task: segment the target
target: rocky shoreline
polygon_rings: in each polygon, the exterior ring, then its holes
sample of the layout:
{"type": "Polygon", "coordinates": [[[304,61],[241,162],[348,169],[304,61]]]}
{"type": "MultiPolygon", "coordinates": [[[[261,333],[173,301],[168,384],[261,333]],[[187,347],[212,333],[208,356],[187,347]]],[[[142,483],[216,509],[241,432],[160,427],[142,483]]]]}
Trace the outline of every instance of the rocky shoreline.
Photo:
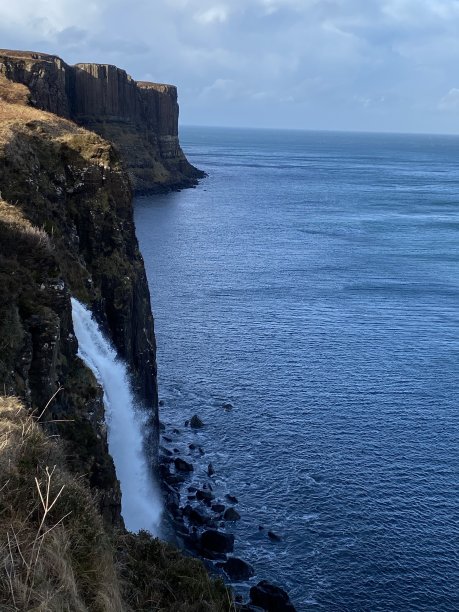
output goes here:
{"type": "MultiPolygon", "coordinates": [[[[185,421],[183,428],[173,427],[160,422],[159,471],[160,483],[165,503],[167,524],[171,527],[174,543],[193,556],[197,556],[203,561],[210,573],[218,575],[230,584],[235,593],[236,609],[242,612],[256,612],[261,609],[275,612],[295,612],[286,590],[263,579],[250,587],[249,601],[245,602],[242,594],[238,593],[238,584],[246,585],[256,574],[256,568],[246,561],[233,555],[235,538],[232,528],[241,518],[238,508],[239,499],[234,495],[222,492],[216,483],[217,473],[213,464],[206,461],[207,465],[205,472],[200,474],[197,483],[194,477],[198,469],[198,462],[202,463],[206,453],[199,440],[199,432],[205,425],[198,415],[193,415],[190,419],[185,421]],[[176,446],[182,446],[182,451],[176,446]]],[[[259,527],[271,541],[280,541],[282,537],[260,525],[259,527]]],[[[224,410],[232,410],[231,404],[227,403],[222,406],[224,410]]],[[[165,404],[160,401],[160,408],[165,404]]]]}

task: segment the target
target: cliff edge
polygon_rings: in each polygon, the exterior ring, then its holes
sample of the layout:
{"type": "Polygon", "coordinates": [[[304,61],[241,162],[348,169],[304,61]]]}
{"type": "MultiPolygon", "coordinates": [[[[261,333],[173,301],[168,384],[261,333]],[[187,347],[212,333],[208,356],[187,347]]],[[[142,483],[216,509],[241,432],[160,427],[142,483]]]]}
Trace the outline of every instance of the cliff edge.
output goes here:
{"type": "Polygon", "coordinates": [[[104,138],[72,122],[65,65],[56,57],[37,68],[40,58],[31,58],[33,70],[17,61],[10,64],[17,72],[15,81],[0,74],[0,546],[0,610],[75,610],[99,612],[126,612],[157,609],[173,612],[178,610],[227,612],[232,606],[231,597],[222,583],[211,580],[202,565],[146,533],[127,534],[121,516],[121,492],[107,442],[102,389],[78,355],[71,308],[71,295],[88,305],[130,368],[135,391],[149,409],[151,434],[148,439],[151,460],[157,457],[158,421],[154,327],[144,266],[135,235],[131,185],[118,149],[104,138]],[[51,107],[53,114],[38,107],[51,107]]]}
{"type": "Polygon", "coordinates": [[[188,162],[180,146],[178,136],[178,121],[179,111],[176,86],[135,81],[124,71],[112,65],[90,64],[68,65],[58,56],[29,52],[0,50],[0,73],[10,81],[26,85],[29,91],[28,104],[68,119],[98,134],[114,144],[130,177],[135,194],[145,194],[193,186],[204,174],[188,162]]]}

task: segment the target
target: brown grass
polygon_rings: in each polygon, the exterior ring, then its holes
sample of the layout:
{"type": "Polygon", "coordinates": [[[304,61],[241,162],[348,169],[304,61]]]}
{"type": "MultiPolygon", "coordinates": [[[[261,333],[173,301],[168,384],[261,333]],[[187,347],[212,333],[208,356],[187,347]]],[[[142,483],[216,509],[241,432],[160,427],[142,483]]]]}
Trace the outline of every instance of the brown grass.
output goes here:
{"type": "Polygon", "coordinates": [[[4,75],[0,74],[0,101],[11,104],[26,105],[29,103],[30,92],[26,86],[22,84],[13,82],[7,79],[4,75]]]}
{"type": "Polygon", "coordinates": [[[38,248],[48,250],[53,249],[51,239],[44,229],[34,226],[31,222],[27,220],[18,208],[6,202],[0,196],[0,224],[7,224],[12,231],[17,235],[17,238],[26,243],[29,248],[38,248]]]}
{"type": "Polygon", "coordinates": [[[70,475],[64,467],[65,463],[59,446],[45,435],[36,422],[25,410],[15,397],[2,397],[0,404],[0,609],[6,612],[31,610],[55,612],[66,610],[104,612],[124,610],[121,599],[116,571],[113,559],[113,550],[91,496],[82,481],[70,475]]]}

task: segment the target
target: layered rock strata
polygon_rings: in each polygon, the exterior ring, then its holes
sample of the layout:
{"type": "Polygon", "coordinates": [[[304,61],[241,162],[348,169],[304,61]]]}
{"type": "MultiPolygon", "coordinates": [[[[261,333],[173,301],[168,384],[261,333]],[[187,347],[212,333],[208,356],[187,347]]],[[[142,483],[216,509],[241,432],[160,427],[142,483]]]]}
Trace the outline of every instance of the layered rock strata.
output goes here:
{"type": "Polygon", "coordinates": [[[67,441],[70,461],[79,472],[88,474],[90,483],[99,490],[102,510],[107,519],[115,523],[120,521],[120,494],[112,460],[108,452],[103,415],[102,393],[92,374],[78,358],[71,314],[70,294],[91,306],[121,355],[129,363],[137,394],[148,406],[153,433],[150,440],[152,458],[156,457],[156,444],[158,428],[155,341],[149,294],[143,263],[135,235],[130,184],[117,152],[110,143],[67,120],[25,105],[30,93],[24,86],[14,86],[0,76],[0,97],[10,101],[0,103],[0,334],[1,341],[0,382],[3,394],[20,396],[35,415],[42,415],[41,420],[47,428],[67,441]]]}
{"type": "Polygon", "coordinates": [[[97,133],[114,144],[130,177],[135,192],[141,194],[191,186],[204,174],[188,162],[180,146],[178,136],[178,114],[177,91],[176,86],[135,81],[123,70],[111,65],[87,64],[68,65],[57,56],[27,52],[0,50],[0,71],[8,80],[26,85],[30,91],[29,103],[39,109],[51,112],[75,122],[97,133]]]}

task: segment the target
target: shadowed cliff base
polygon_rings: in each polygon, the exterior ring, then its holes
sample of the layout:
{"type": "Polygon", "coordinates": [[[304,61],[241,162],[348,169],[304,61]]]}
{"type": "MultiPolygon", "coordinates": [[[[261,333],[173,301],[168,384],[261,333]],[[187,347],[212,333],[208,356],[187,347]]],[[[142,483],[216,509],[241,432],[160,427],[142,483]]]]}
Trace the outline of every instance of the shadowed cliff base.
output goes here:
{"type": "Polygon", "coordinates": [[[135,194],[154,193],[194,186],[205,174],[188,162],[180,146],[178,136],[178,117],[177,88],[171,85],[135,81],[123,70],[112,65],[92,64],[80,64],[70,66],[57,56],[31,52],[0,50],[0,73],[14,83],[26,85],[30,92],[28,103],[35,107],[69,119],[97,133],[114,144],[130,177],[135,194]]]}

